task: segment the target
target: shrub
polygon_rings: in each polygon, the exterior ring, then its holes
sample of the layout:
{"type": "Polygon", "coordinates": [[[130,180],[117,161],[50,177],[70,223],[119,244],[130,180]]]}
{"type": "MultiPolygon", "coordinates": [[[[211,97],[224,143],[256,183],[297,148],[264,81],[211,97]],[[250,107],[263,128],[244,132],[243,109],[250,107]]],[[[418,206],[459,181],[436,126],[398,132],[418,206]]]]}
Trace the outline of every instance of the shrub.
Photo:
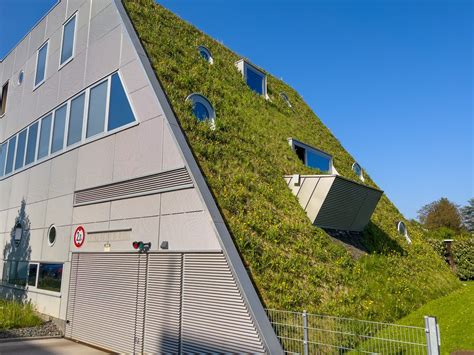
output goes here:
{"type": "Polygon", "coordinates": [[[29,302],[23,303],[15,301],[0,300],[0,330],[4,330],[9,329],[36,326],[42,323],[41,319],[36,315],[33,305],[29,302]]]}
{"type": "Polygon", "coordinates": [[[455,240],[452,245],[452,253],[453,253],[457,276],[462,280],[474,280],[474,237],[469,239],[463,239],[455,240]]]}

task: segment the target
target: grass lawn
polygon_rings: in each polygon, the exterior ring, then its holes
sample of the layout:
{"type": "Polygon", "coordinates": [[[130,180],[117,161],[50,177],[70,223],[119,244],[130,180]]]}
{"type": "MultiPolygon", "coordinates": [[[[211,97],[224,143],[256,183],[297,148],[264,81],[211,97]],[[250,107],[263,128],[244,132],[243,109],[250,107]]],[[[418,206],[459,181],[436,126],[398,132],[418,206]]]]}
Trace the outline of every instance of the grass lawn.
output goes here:
{"type": "Polygon", "coordinates": [[[0,300],[0,331],[16,328],[28,327],[40,325],[42,322],[40,318],[34,313],[34,308],[30,303],[23,304],[16,302],[12,301],[0,300]]]}
{"type": "Polygon", "coordinates": [[[459,350],[474,350],[474,281],[469,282],[463,282],[464,286],[448,295],[429,302],[420,308],[399,321],[401,324],[417,326],[424,326],[423,321],[423,316],[426,315],[436,316],[438,320],[441,336],[441,354],[449,354],[454,351],[459,350]]]}

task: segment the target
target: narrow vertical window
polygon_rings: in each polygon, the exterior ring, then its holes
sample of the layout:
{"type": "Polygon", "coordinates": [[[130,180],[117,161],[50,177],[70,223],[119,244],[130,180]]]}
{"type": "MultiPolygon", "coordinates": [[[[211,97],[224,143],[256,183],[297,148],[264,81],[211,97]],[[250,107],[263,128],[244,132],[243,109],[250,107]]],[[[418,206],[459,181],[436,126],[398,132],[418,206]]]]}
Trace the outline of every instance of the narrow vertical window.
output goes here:
{"type": "Polygon", "coordinates": [[[61,52],[60,61],[60,65],[64,64],[74,57],[74,47],[76,16],[75,14],[71,19],[70,18],[63,27],[63,32],[61,52]]]}
{"type": "Polygon", "coordinates": [[[107,130],[110,131],[114,129],[135,121],[135,118],[126,94],[120,79],[119,75],[116,73],[112,75],[111,82],[110,98],[109,111],[108,126],[107,130]]]}
{"type": "Polygon", "coordinates": [[[39,139],[38,154],[37,158],[40,159],[48,155],[49,153],[49,146],[51,131],[52,118],[52,114],[49,114],[41,120],[40,138],[39,139]]]}
{"type": "Polygon", "coordinates": [[[66,120],[67,108],[67,104],[64,105],[57,109],[56,109],[54,117],[53,135],[52,140],[51,153],[54,153],[58,151],[63,149],[64,143],[64,135],[66,120]]]}
{"type": "Polygon", "coordinates": [[[4,175],[5,165],[7,153],[7,143],[5,143],[0,146],[0,177],[4,175]]]}
{"type": "Polygon", "coordinates": [[[6,162],[5,176],[13,171],[14,158],[16,143],[16,135],[9,140],[8,147],[8,152],[6,162]]]}
{"type": "Polygon", "coordinates": [[[15,162],[15,170],[19,169],[23,167],[25,155],[26,141],[27,135],[27,131],[26,129],[19,133],[18,138],[17,148],[15,162]]]}
{"type": "Polygon", "coordinates": [[[35,80],[35,87],[39,86],[45,80],[46,70],[47,53],[48,49],[48,42],[47,42],[38,50],[36,67],[35,80]]]}
{"type": "Polygon", "coordinates": [[[34,124],[29,127],[28,134],[27,147],[26,152],[25,165],[31,164],[35,160],[36,152],[36,148],[38,132],[38,122],[35,122],[34,124]]]}
{"type": "Polygon", "coordinates": [[[6,106],[8,90],[8,80],[3,86],[2,88],[0,100],[0,116],[4,114],[6,111],[6,106]]]}
{"type": "Polygon", "coordinates": [[[106,109],[107,87],[108,82],[107,80],[90,89],[89,104],[88,112],[87,131],[86,136],[87,138],[103,132],[104,130],[106,109]]]}
{"type": "Polygon", "coordinates": [[[71,101],[70,114],[69,119],[68,134],[67,145],[69,146],[80,141],[82,137],[82,132],[84,112],[84,108],[85,94],[83,93],[71,101]]]}

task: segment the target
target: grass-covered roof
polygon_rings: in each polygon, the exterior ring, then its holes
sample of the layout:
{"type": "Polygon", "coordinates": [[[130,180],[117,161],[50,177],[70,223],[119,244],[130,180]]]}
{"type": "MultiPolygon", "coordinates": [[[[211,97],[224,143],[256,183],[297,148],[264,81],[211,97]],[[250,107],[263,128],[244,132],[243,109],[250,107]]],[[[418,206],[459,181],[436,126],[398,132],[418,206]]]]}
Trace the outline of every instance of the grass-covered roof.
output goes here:
{"type": "MultiPolygon", "coordinates": [[[[290,148],[287,138],[292,137],[332,154],[337,171],[343,176],[356,181],[360,181],[351,168],[354,160],[341,144],[295,91],[285,83],[268,74],[268,94],[271,99],[266,100],[249,89],[234,63],[241,57],[151,0],[124,0],[124,4],[160,81],[223,215],[251,276],[266,307],[290,310],[306,310],[313,312],[390,321],[401,317],[429,300],[447,293],[459,284],[446,265],[422,240],[422,231],[416,224],[406,220],[384,194],[363,236],[364,242],[370,253],[355,260],[346,249],[331,239],[323,230],[313,226],[282,178],[286,174],[311,174],[315,172],[304,166],[290,148]],[[216,129],[211,131],[208,124],[197,121],[191,111],[191,103],[184,101],[188,95],[195,92],[203,94],[210,100],[216,111],[216,129]],[[410,245],[396,232],[396,223],[399,219],[405,221],[414,243],[410,245]],[[211,51],[214,61],[212,65],[201,58],[196,48],[202,44],[211,51]],[[293,105],[290,109],[279,93],[285,92],[293,105]]],[[[378,187],[364,170],[365,184],[378,187]]]]}

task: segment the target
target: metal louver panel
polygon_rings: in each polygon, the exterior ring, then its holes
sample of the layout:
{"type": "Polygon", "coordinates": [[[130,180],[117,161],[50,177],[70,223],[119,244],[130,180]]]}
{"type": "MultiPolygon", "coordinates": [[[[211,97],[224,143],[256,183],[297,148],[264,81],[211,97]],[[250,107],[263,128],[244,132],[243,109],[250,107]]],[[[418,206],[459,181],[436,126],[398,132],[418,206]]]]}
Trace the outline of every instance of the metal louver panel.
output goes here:
{"type": "Polygon", "coordinates": [[[147,176],[119,182],[91,188],[82,190],[76,191],[74,195],[74,206],[84,205],[109,201],[126,198],[175,190],[193,187],[193,182],[185,167],[147,176]]]}
{"type": "Polygon", "coordinates": [[[214,254],[184,254],[184,263],[183,296],[182,321],[182,353],[263,353],[264,349],[261,340],[253,322],[224,255],[220,253],[214,254]]]}
{"type": "Polygon", "coordinates": [[[144,340],[144,352],[157,354],[170,353],[175,354],[179,352],[181,311],[182,254],[163,253],[159,254],[149,254],[147,287],[146,314],[144,340]]]}
{"type": "Polygon", "coordinates": [[[126,353],[141,352],[144,316],[144,298],[146,270],[146,255],[141,254],[109,253],[83,253],[81,254],[73,254],[69,302],[68,307],[68,323],[66,329],[66,335],[71,338],[117,352],[126,353]]]}

